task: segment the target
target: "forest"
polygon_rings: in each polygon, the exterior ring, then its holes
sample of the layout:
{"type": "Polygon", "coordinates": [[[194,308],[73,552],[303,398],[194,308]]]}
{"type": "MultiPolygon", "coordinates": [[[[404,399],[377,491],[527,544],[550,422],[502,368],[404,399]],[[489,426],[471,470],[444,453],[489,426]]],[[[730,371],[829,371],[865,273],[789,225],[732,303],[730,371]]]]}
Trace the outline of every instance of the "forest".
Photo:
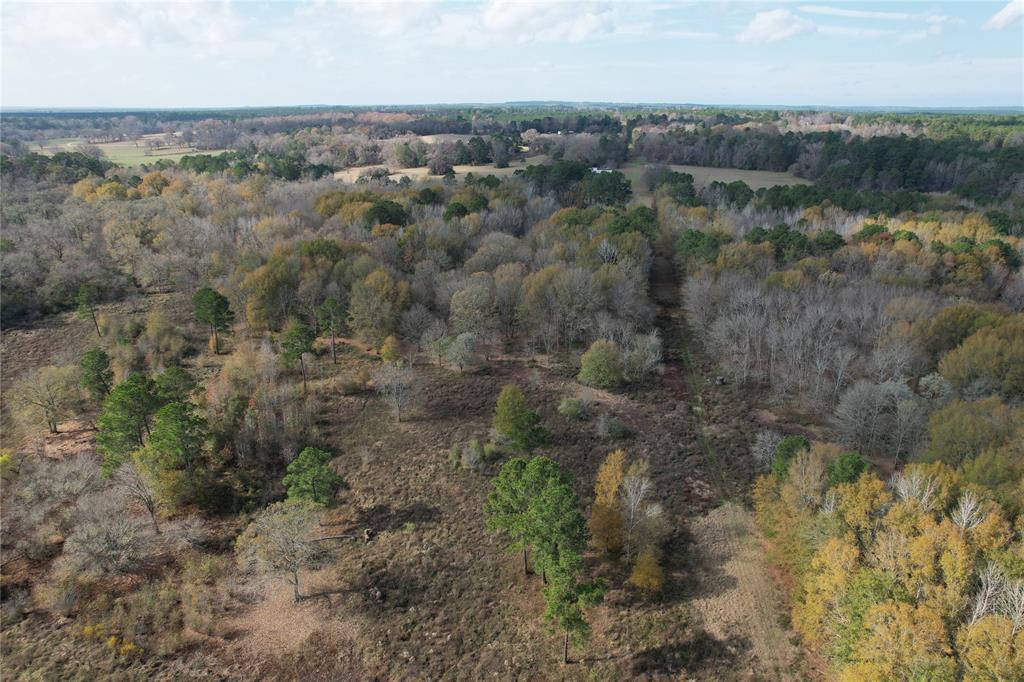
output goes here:
{"type": "Polygon", "coordinates": [[[20,679],[700,679],[1013,680],[1024,676],[1024,116],[883,113],[523,103],[489,107],[355,107],[234,110],[14,113],[0,118],[2,391],[2,614],[4,668],[20,679]],[[788,182],[759,188],[723,175],[697,180],[689,167],[770,172],[788,182]],[[129,143],[152,151],[152,161],[124,166],[106,152],[129,143]],[[161,158],[160,146],[189,150],[161,158]]]}

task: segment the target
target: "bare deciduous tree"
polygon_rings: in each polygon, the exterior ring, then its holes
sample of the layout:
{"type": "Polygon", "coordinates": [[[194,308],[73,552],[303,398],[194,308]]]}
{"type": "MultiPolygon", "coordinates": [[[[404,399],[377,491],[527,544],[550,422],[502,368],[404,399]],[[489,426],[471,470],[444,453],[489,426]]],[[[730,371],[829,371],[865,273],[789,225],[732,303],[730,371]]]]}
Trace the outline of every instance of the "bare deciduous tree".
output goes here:
{"type": "Polygon", "coordinates": [[[145,509],[149,515],[154,532],[159,535],[160,531],[156,513],[158,508],[156,495],[133,462],[126,462],[119,467],[115,475],[115,482],[128,500],[137,504],[145,509]]]}
{"type": "Polygon", "coordinates": [[[400,422],[404,414],[417,405],[421,399],[421,388],[411,367],[401,363],[387,363],[376,370],[372,376],[374,387],[376,391],[395,416],[396,420],[400,422]]]}
{"type": "Polygon", "coordinates": [[[78,521],[74,530],[64,543],[64,554],[74,570],[102,574],[124,574],[137,570],[143,563],[149,543],[148,537],[141,528],[136,517],[126,513],[124,501],[120,496],[102,492],[80,499],[78,506],[78,521]]]}
{"type": "Polygon", "coordinates": [[[304,501],[288,501],[277,503],[261,511],[240,536],[236,542],[236,551],[242,568],[278,575],[292,585],[294,602],[300,601],[300,571],[315,566],[326,553],[312,536],[311,532],[318,515],[318,505],[304,501]]]}

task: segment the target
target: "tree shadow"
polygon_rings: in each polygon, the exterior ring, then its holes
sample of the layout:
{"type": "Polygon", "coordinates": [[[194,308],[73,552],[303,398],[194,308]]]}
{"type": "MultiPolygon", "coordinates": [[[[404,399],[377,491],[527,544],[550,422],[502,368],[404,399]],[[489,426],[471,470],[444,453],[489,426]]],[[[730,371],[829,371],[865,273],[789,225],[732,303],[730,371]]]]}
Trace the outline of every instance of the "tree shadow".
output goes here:
{"type": "Polygon", "coordinates": [[[695,673],[713,674],[716,678],[740,667],[738,659],[749,654],[752,646],[748,638],[734,636],[723,639],[716,638],[705,631],[701,629],[695,636],[685,641],[669,643],[641,651],[633,656],[632,672],[637,675],[643,675],[655,673],[676,675],[685,673],[689,676],[695,673]]]}
{"type": "Polygon", "coordinates": [[[409,524],[426,524],[436,521],[440,515],[440,511],[438,507],[428,505],[421,502],[415,502],[399,509],[394,509],[389,505],[379,505],[359,510],[355,522],[356,528],[370,528],[376,533],[399,530],[409,524]]]}

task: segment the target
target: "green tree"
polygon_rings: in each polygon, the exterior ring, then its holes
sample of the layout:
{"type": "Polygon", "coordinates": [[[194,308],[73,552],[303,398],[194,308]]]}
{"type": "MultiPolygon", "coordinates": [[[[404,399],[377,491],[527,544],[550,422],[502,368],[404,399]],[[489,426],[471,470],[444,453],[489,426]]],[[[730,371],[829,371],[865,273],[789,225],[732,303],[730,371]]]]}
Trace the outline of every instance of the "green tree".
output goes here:
{"type": "Polygon", "coordinates": [[[528,409],[525,402],[525,397],[520,387],[516,384],[507,384],[503,388],[498,397],[493,419],[493,425],[498,434],[508,440],[515,449],[530,452],[543,441],[544,434],[539,424],[540,419],[537,413],[528,409]]]}
{"type": "Polygon", "coordinates": [[[288,500],[307,500],[326,505],[331,499],[333,493],[344,480],[329,467],[331,456],[328,452],[312,447],[307,447],[287,466],[287,473],[282,482],[287,491],[288,500]]]}
{"type": "Polygon", "coordinates": [[[565,480],[557,464],[551,459],[544,457],[535,457],[528,461],[522,458],[513,458],[507,461],[493,481],[493,488],[484,507],[487,529],[491,532],[504,532],[509,541],[506,549],[510,552],[522,552],[524,574],[528,573],[528,557],[531,528],[528,512],[533,497],[550,482],[561,482],[565,480]]]}
{"type": "Polygon", "coordinates": [[[843,483],[852,483],[868,468],[868,464],[858,452],[845,452],[826,464],[826,475],[829,487],[843,483]]]}
{"type": "Polygon", "coordinates": [[[344,307],[338,299],[333,297],[328,297],[317,307],[316,312],[317,321],[320,327],[329,330],[331,338],[331,349],[332,363],[337,364],[336,343],[336,335],[341,326],[345,316],[345,311],[344,307]]]}
{"type": "Polygon", "coordinates": [[[313,332],[304,324],[297,320],[292,320],[286,328],[281,341],[282,356],[287,363],[291,365],[297,360],[301,369],[303,380],[303,393],[307,391],[307,376],[304,363],[303,354],[312,352],[315,339],[313,332]]]}
{"type": "Polygon", "coordinates": [[[622,365],[617,344],[607,339],[597,339],[581,357],[581,367],[578,378],[582,383],[600,388],[610,388],[618,385],[622,379],[622,365]]]}
{"type": "Polygon", "coordinates": [[[149,418],[159,405],[154,382],[143,373],[134,372],[126,380],[112,389],[105,399],[100,414],[97,419],[97,431],[96,440],[98,449],[105,457],[103,468],[105,475],[110,475],[131,451],[144,446],[145,436],[149,434],[149,418]]]}
{"type": "Polygon", "coordinates": [[[618,171],[592,172],[584,182],[584,190],[590,202],[612,205],[624,205],[631,195],[631,184],[624,174],[618,171]]]}
{"type": "Polygon", "coordinates": [[[205,483],[209,472],[206,467],[205,446],[208,435],[208,426],[205,419],[195,413],[194,406],[187,402],[172,402],[162,407],[155,413],[150,436],[145,446],[138,454],[138,461],[157,491],[157,496],[168,504],[177,505],[190,502],[200,503],[205,490],[205,483]]]}
{"type": "Polygon", "coordinates": [[[394,335],[389,335],[384,341],[379,351],[381,357],[384,362],[390,363],[397,362],[401,356],[401,348],[398,341],[394,335]]]}
{"type": "Polygon", "coordinates": [[[79,363],[80,371],[80,384],[97,404],[101,404],[113,386],[113,372],[110,367],[110,357],[105,351],[98,347],[93,347],[84,353],[79,363]]]}
{"type": "Polygon", "coordinates": [[[187,402],[197,387],[197,383],[190,373],[181,367],[171,366],[156,376],[154,383],[157,400],[160,405],[165,405],[172,402],[187,402]]]}
{"type": "Polygon", "coordinates": [[[77,307],[76,316],[80,319],[84,320],[91,319],[98,337],[102,337],[95,311],[95,305],[98,299],[98,293],[95,287],[90,284],[82,284],[78,290],[76,296],[76,301],[77,307]]]}
{"type": "Polygon", "coordinates": [[[545,602],[545,618],[563,630],[563,664],[569,664],[569,653],[570,637],[581,645],[589,637],[591,630],[585,616],[585,611],[599,604],[603,599],[606,589],[601,581],[581,582],[579,578],[582,563],[578,555],[566,554],[558,569],[553,572],[553,580],[543,591],[545,602]]]}
{"type": "Polygon", "coordinates": [[[365,219],[367,226],[372,226],[376,224],[390,224],[400,226],[405,225],[408,220],[408,215],[404,208],[399,204],[390,200],[381,200],[374,203],[367,211],[365,215],[365,219]]]}
{"type": "Polygon", "coordinates": [[[229,330],[234,319],[234,313],[227,298],[211,288],[207,287],[199,290],[193,295],[193,302],[194,314],[199,321],[209,326],[215,342],[215,353],[219,353],[219,332],[229,330]]]}
{"type": "Polygon", "coordinates": [[[804,436],[788,436],[781,441],[777,447],[771,468],[772,472],[777,476],[782,479],[786,478],[790,464],[797,454],[810,448],[810,443],[804,436]]]}
{"type": "Polygon", "coordinates": [[[527,513],[528,539],[534,551],[534,564],[541,569],[542,579],[550,572],[565,566],[566,557],[579,556],[585,549],[588,537],[585,519],[578,509],[578,500],[570,484],[564,477],[547,479],[531,497],[527,513]]]}

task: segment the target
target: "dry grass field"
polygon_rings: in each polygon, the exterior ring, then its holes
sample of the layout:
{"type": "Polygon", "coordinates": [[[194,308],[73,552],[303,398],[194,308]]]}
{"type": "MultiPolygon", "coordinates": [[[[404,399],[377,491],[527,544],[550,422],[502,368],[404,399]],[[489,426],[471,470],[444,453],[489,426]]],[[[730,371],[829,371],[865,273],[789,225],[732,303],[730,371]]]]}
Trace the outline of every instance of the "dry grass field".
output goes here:
{"type": "MultiPolygon", "coordinates": [[[[128,140],[102,143],[94,145],[103,151],[107,159],[116,164],[129,167],[144,164],[151,164],[161,159],[176,162],[184,156],[200,153],[212,155],[227,151],[223,149],[198,151],[192,146],[181,144],[163,145],[149,149],[146,144],[147,140],[163,141],[164,136],[159,134],[144,136],[137,141],[128,140]]],[[[61,151],[74,151],[78,145],[87,143],[84,138],[55,138],[47,141],[32,151],[47,155],[51,155],[61,151]]]]}

